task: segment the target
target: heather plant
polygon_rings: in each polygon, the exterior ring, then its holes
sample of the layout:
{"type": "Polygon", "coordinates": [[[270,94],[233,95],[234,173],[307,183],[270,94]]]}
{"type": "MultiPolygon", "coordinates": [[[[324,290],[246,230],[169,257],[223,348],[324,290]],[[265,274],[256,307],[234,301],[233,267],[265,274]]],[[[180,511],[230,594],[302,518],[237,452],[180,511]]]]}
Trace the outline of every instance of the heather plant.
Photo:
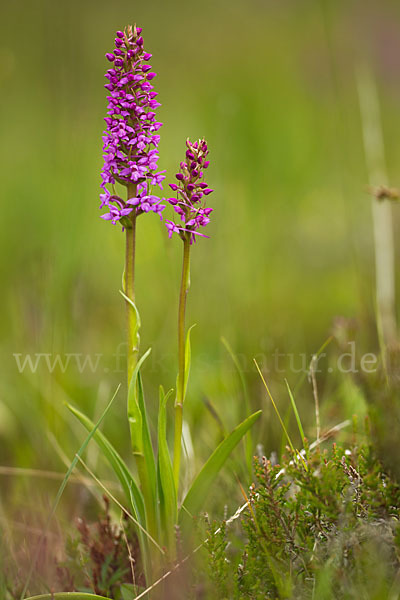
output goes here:
{"type": "MultiPolygon", "coordinates": [[[[101,208],[108,208],[101,218],[121,226],[126,238],[126,248],[122,295],[126,306],[128,354],[127,361],[127,410],[132,452],[136,468],[135,473],[106,437],[88,417],[70,404],[71,411],[90,433],[85,444],[93,437],[118,478],[124,495],[123,508],[135,524],[134,533],[137,537],[146,585],[150,585],[156,576],[177,559],[176,530],[185,543],[193,519],[202,509],[211,486],[230,454],[259,416],[259,411],[248,417],[219,444],[182,497],[180,488],[183,409],[187,391],[191,357],[190,330],[186,331],[185,318],[186,299],[189,288],[190,249],[198,236],[207,237],[198,230],[208,224],[211,208],[205,206],[204,200],[213,190],[203,181],[203,172],[209,166],[207,142],[203,139],[193,143],[187,140],[186,161],[180,163],[180,172],[175,176],[179,184],[171,184],[172,190],[177,192],[177,198],[168,200],[180,218],[180,223],[165,221],[170,237],[175,231],[183,240],[183,262],[178,317],[178,374],[176,383],[174,445],[172,459],[168,445],[167,403],[172,395],[172,390],[166,393],[160,385],[157,436],[157,440],[151,440],[141,369],[151,349],[140,356],[140,318],[136,303],[135,282],[135,263],[137,220],[143,214],[154,212],[161,217],[165,207],[160,198],[152,193],[151,185],[161,187],[165,175],[157,169],[160,122],[156,121],[157,95],[151,82],[156,77],[148,62],[152,55],[145,51],[141,28],[135,26],[117,32],[114,51],[105,55],[111,66],[107,71],[108,111],[103,139],[104,165],[102,171],[101,208]]],[[[104,588],[96,584],[94,588],[97,592],[104,588]]]]}
{"type": "Polygon", "coordinates": [[[400,566],[399,523],[400,488],[383,470],[368,437],[357,435],[350,447],[334,444],[322,449],[320,444],[305,447],[307,470],[288,446],[279,464],[264,457],[255,461],[256,483],[251,486],[240,530],[235,536],[241,539],[242,549],[238,552],[234,536],[224,524],[209,523],[207,545],[209,570],[214,589],[222,590],[218,598],[281,599],[398,598],[400,591],[398,575],[400,566]]]}

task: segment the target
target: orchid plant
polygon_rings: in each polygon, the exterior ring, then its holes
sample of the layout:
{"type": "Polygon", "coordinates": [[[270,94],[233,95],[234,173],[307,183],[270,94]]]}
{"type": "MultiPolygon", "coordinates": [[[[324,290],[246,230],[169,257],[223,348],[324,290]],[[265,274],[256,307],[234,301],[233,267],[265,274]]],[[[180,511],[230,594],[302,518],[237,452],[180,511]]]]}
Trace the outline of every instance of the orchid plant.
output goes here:
{"type": "Polygon", "coordinates": [[[176,182],[169,185],[177,197],[164,199],[179,217],[178,224],[171,220],[164,221],[170,238],[175,232],[183,242],[183,256],[178,318],[178,372],[175,397],[174,447],[172,458],[167,441],[167,403],[174,391],[166,393],[160,385],[157,440],[151,439],[141,373],[141,368],[151,349],[140,356],[140,319],[135,296],[135,249],[137,218],[152,211],[161,217],[166,206],[158,196],[152,193],[152,186],[161,187],[165,174],[157,169],[160,122],[156,120],[156,109],[160,106],[152,81],[156,75],[148,63],[152,55],[145,51],[141,28],[134,26],[117,32],[113,51],[105,55],[111,66],[107,71],[108,111],[103,139],[104,165],[102,171],[101,207],[108,210],[100,216],[115,225],[119,223],[126,238],[126,252],[122,294],[126,309],[128,351],[127,366],[127,411],[133,456],[136,464],[136,476],[107,438],[88,417],[73,406],[68,407],[91,434],[120,481],[124,497],[123,505],[135,522],[147,583],[151,582],[165,566],[176,559],[176,526],[184,533],[189,530],[192,520],[205,506],[207,494],[229,455],[260,415],[259,411],[246,418],[217,447],[194,479],[183,498],[180,492],[183,410],[186,398],[191,357],[190,330],[186,331],[185,318],[186,302],[190,284],[190,249],[197,239],[207,237],[199,230],[209,224],[211,209],[204,204],[212,190],[204,180],[204,172],[209,166],[207,142],[203,139],[193,142],[187,139],[185,159],[176,175],[176,182]]]}

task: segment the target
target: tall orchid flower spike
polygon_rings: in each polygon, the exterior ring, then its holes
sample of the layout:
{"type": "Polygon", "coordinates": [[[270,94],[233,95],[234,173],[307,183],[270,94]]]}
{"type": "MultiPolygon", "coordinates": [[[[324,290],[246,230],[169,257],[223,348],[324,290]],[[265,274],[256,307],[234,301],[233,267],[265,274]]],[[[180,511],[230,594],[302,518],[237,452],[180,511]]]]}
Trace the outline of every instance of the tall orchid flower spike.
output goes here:
{"type": "Polygon", "coordinates": [[[188,374],[189,338],[185,343],[185,317],[187,296],[190,285],[190,249],[197,237],[208,237],[199,230],[210,222],[209,216],[213,209],[205,205],[205,199],[213,191],[203,179],[204,170],[208,168],[209,163],[207,159],[208,149],[206,141],[202,139],[192,143],[188,138],[186,144],[187,148],[185,161],[180,163],[180,171],[175,175],[177,182],[169,184],[171,189],[176,193],[176,197],[170,197],[168,201],[180,218],[179,224],[169,220],[165,222],[170,239],[175,232],[180,236],[184,244],[178,319],[178,374],[175,407],[174,460],[173,466],[175,486],[178,494],[180,471],[181,443],[183,420],[183,404],[185,399],[188,374]]]}
{"type": "Polygon", "coordinates": [[[156,98],[157,94],[151,82],[156,74],[148,63],[152,55],[145,51],[141,27],[128,27],[123,31],[117,31],[114,50],[105,55],[111,66],[104,76],[109,80],[105,87],[109,93],[107,116],[105,120],[107,127],[103,135],[104,164],[101,175],[102,179],[101,208],[106,207],[109,211],[101,215],[103,219],[111,221],[114,225],[119,221],[126,231],[126,255],[123,293],[127,306],[128,354],[128,386],[138,360],[140,319],[135,303],[134,275],[135,271],[136,221],[140,214],[154,212],[160,215],[165,207],[157,196],[151,193],[150,185],[156,185],[162,189],[162,182],[165,177],[164,173],[157,170],[159,136],[158,131],[162,124],[156,120],[156,110],[160,105],[156,98]],[[125,200],[116,192],[116,183],[128,188],[125,200]]]}
{"type": "Polygon", "coordinates": [[[152,55],[143,49],[142,27],[127,27],[124,32],[117,31],[114,51],[105,55],[112,66],[107,71],[105,75],[109,82],[104,87],[109,91],[107,116],[105,120],[107,127],[103,134],[104,165],[102,171],[102,181],[101,208],[107,207],[110,211],[102,215],[103,219],[110,220],[114,225],[120,220],[125,227],[129,227],[129,215],[152,211],[161,214],[164,207],[157,196],[151,194],[149,185],[157,185],[162,188],[161,183],[165,177],[164,172],[157,172],[158,148],[160,137],[158,131],[162,124],[156,120],[155,110],[161,105],[156,99],[157,93],[151,83],[156,74],[148,63],[152,55]],[[128,196],[126,201],[114,192],[116,182],[128,188],[128,196]]]}

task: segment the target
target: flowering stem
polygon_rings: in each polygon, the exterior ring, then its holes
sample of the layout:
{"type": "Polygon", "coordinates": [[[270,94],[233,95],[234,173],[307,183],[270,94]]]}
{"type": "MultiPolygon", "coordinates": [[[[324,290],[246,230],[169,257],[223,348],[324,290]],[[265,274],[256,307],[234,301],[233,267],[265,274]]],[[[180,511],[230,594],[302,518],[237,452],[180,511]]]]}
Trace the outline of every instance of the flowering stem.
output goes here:
{"type": "MultiPolygon", "coordinates": [[[[136,208],[129,215],[130,226],[126,227],[126,248],[125,271],[125,294],[135,305],[134,277],[135,275],[135,257],[136,235],[136,208]]],[[[137,311],[126,301],[127,311],[127,340],[128,344],[127,359],[127,366],[128,388],[137,362],[139,349],[139,324],[137,311]]],[[[136,196],[136,185],[129,184],[128,189],[128,198],[136,196]]]]}
{"type": "MultiPolygon", "coordinates": [[[[130,387],[133,375],[138,361],[140,337],[139,333],[140,325],[139,313],[136,308],[135,301],[135,288],[134,284],[135,266],[136,230],[137,210],[135,207],[128,216],[128,222],[124,221],[126,224],[126,250],[125,273],[125,295],[130,301],[126,300],[127,310],[127,327],[128,349],[127,355],[128,399],[128,418],[130,409],[131,395],[137,394],[138,388],[138,384],[136,380],[136,391],[130,391],[130,387]]],[[[146,510],[147,524],[149,532],[153,537],[157,537],[157,522],[155,514],[154,497],[149,476],[149,470],[146,464],[144,456],[141,452],[134,451],[137,469],[141,485],[146,510]]],[[[137,192],[137,188],[135,184],[129,184],[127,189],[128,199],[135,197],[137,192]]],[[[132,437],[132,442],[137,443],[132,437]]]]}
{"type": "Polygon", "coordinates": [[[183,406],[185,394],[185,320],[187,294],[190,286],[190,238],[187,234],[184,239],[184,246],[181,285],[180,291],[178,321],[178,375],[175,408],[174,454],[174,460],[173,467],[175,486],[178,494],[180,466],[183,417],[183,406]]]}

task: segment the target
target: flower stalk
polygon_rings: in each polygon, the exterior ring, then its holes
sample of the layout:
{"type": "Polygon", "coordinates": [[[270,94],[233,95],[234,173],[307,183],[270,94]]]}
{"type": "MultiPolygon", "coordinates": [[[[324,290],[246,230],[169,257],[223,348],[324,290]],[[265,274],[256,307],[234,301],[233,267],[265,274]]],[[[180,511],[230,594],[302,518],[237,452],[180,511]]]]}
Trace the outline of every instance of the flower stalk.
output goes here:
{"type": "Polygon", "coordinates": [[[187,233],[184,239],[182,271],[179,301],[178,320],[178,374],[175,407],[174,453],[173,468],[175,487],[178,494],[181,455],[183,418],[183,406],[185,397],[186,379],[186,363],[185,356],[186,352],[185,337],[185,320],[187,296],[190,286],[190,237],[187,233]]]}
{"type": "Polygon", "coordinates": [[[207,159],[208,151],[207,142],[203,139],[193,142],[187,139],[185,161],[180,162],[180,170],[175,176],[178,183],[169,183],[170,187],[176,194],[176,198],[170,196],[167,200],[181,220],[177,223],[167,219],[165,223],[170,237],[176,232],[183,241],[183,260],[178,315],[178,371],[175,407],[174,450],[173,461],[173,475],[176,492],[178,495],[179,487],[182,439],[183,417],[183,407],[185,399],[190,360],[187,359],[189,351],[189,342],[185,335],[185,319],[187,295],[190,285],[190,249],[197,237],[209,237],[198,230],[208,225],[212,208],[206,206],[205,199],[213,191],[203,179],[204,170],[208,168],[209,163],[207,159]]]}
{"type": "MultiPolygon", "coordinates": [[[[138,359],[140,338],[139,331],[140,324],[137,310],[135,310],[135,261],[136,239],[136,208],[127,216],[126,237],[125,274],[124,280],[125,294],[128,300],[126,300],[127,322],[127,382],[129,386],[138,359]]],[[[131,184],[128,188],[128,197],[132,197],[136,192],[136,186],[131,184]]]]}

